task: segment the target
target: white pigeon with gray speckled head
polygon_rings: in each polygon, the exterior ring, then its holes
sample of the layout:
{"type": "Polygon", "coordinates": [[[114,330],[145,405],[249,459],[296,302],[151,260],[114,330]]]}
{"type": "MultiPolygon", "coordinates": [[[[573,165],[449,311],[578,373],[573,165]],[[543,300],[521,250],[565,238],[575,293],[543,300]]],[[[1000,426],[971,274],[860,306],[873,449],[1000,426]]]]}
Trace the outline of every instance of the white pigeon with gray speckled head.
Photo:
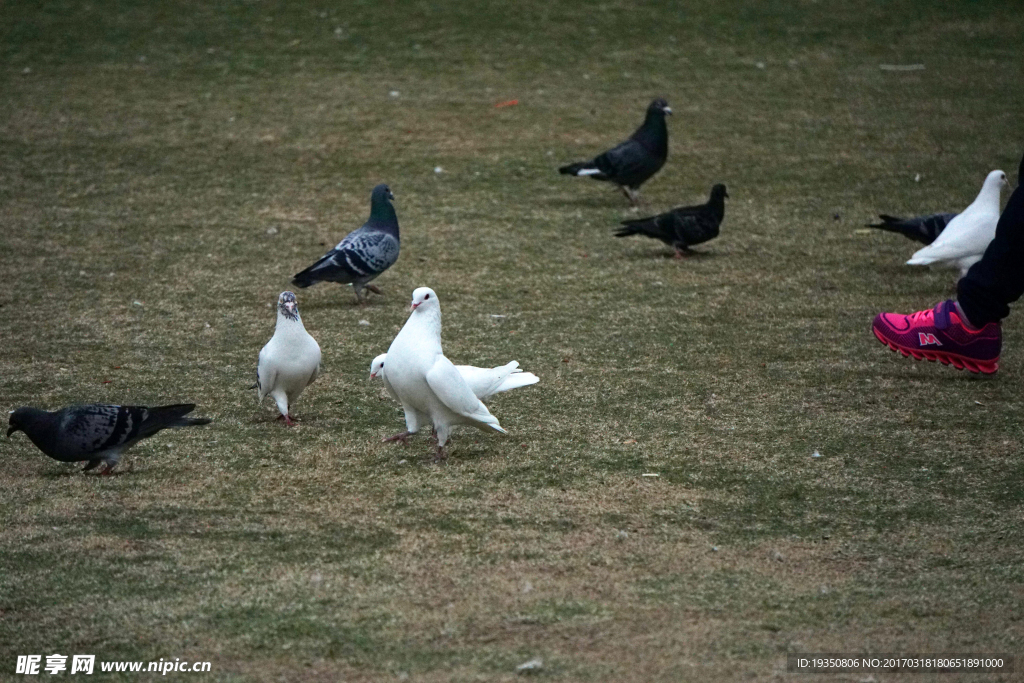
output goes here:
{"type": "Polygon", "coordinates": [[[317,342],[306,330],[302,322],[294,292],[286,291],[280,294],[277,309],[277,320],[274,335],[259,353],[256,386],[261,404],[268,394],[274,399],[283,419],[288,426],[292,426],[294,418],[289,411],[302,392],[317,378],[321,360],[321,350],[317,342]]]}

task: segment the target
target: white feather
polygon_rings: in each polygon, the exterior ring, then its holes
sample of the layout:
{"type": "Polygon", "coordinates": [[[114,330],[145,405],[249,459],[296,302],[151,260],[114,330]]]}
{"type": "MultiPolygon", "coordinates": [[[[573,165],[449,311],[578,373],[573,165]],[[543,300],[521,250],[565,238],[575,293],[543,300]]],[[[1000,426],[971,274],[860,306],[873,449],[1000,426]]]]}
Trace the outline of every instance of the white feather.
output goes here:
{"type": "MultiPolygon", "coordinates": [[[[519,368],[516,360],[505,365],[492,368],[482,368],[466,365],[459,365],[455,366],[478,399],[485,401],[494,395],[500,393],[539,382],[539,378],[532,373],[524,372],[519,368]]],[[[381,354],[375,358],[371,364],[371,378],[381,377],[390,396],[398,400],[387,378],[384,365],[387,354],[381,354]]]]}
{"type": "Polygon", "coordinates": [[[1000,199],[1000,191],[1007,183],[1005,173],[999,170],[995,170],[989,173],[977,198],[965,210],[954,217],[933,243],[915,252],[907,264],[912,265],[927,265],[937,263],[946,263],[958,266],[963,274],[972,265],[980,260],[985,250],[994,237],[999,217],[1000,199]]]}
{"type": "Polygon", "coordinates": [[[498,421],[474,393],[463,377],[442,351],[440,309],[436,294],[428,288],[419,288],[413,292],[413,311],[406,323],[393,341],[387,353],[387,379],[406,412],[407,431],[415,433],[423,424],[432,423],[437,433],[439,448],[444,446],[454,426],[469,425],[485,431],[493,430],[505,433],[498,421]]]}
{"type": "Polygon", "coordinates": [[[598,168],[588,168],[577,171],[576,176],[588,176],[600,174],[601,172],[598,168]]]}
{"type": "Polygon", "coordinates": [[[318,374],[321,358],[321,350],[315,339],[306,331],[297,311],[295,320],[290,319],[279,310],[274,335],[260,352],[257,371],[260,403],[269,395],[274,399],[281,414],[287,416],[290,408],[307,386],[315,380],[318,374]]]}

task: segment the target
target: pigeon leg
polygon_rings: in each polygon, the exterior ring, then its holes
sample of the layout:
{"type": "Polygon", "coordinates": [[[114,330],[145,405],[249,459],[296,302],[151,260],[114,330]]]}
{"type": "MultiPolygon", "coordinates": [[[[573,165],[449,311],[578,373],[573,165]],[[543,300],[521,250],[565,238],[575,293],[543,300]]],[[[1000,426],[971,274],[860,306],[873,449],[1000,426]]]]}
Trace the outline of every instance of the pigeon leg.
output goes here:
{"type": "Polygon", "coordinates": [[[86,466],[82,469],[82,473],[83,472],[89,471],[99,466],[103,462],[101,458],[97,458],[89,461],[86,466]]]}
{"type": "Polygon", "coordinates": [[[438,445],[436,448],[434,457],[433,459],[435,463],[439,462],[443,462],[447,460],[447,452],[445,446],[438,445]]]}
{"type": "Polygon", "coordinates": [[[288,427],[295,426],[295,423],[290,415],[282,414],[276,419],[279,421],[284,421],[288,427]]]}
{"type": "Polygon", "coordinates": [[[639,192],[630,188],[626,186],[620,186],[623,192],[630,202],[633,207],[639,206],[638,205],[639,192]]]}
{"type": "Polygon", "coordinates": [[[693,252],[684,246],[676,246],[676,250],[674,256],[675,260],[681,260],[692,255],[693,252]]]}
{"type": "Polygon", "coordinates": [[[104,456],[102,459],[105,465],[105,469],[99,474],[106,475],[112,475],[115,468],[118,466],[121,455],[119,451],[115,451],[104,456]]]}
{"type": "Polygon", "coordinates": [[[379,295],[383,295],[383,292],[376,285],[368,284],[364,287],[368,290],[374,293],[379,295]]]}
{"type": "Polygon", "coordinates": [[[356,305],[362,305],[366,303],[366,298],[362,295],[363,290],[363,286],[353,283],[353,290],[356,296],[356,305]]]}
{"type": "Polygon", "coordinates": [[[383,439],[383,443],[394,442],[400,442],[404,445],[407,445],[408,439],[414,432],[405,431],[383,439]]]}

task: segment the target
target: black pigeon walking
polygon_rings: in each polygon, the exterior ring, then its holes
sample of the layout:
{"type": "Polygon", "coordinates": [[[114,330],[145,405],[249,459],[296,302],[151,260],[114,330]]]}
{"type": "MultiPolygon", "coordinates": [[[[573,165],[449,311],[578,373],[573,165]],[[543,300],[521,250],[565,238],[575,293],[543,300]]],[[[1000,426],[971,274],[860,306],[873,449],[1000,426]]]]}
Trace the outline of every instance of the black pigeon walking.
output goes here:
{"type": "Polygon", "coordinates": [[[102,462],[106,464],[103,474],[109,474],[116,467],[123,452],[143,439],[150,437],[164,429],[210,424],[210,419],[184,417],[195,409],[195,404],[182,404],[154,407],[92,404],[72,406],[56,411],[50,412],[30,407],[22,407],[10,412],[8,437],[20,429],[47,456],[62,462],[89,461],[83,471],[94,469],[102,462]]]}
{"type": "Polygon", "coordinates": [[[617,184],[634,206],[637,202],[638,192],[641,185],[659,171],[666,162],[668,151],[668,134],[665,115],[673,113],[665,100],[660,98],[653,100],[647,109],[645,121],[627,140],[589,161],[570,164],[558,169],[561,174],[589,177],[596,180],[608,181],[617,184]]]}
{"type": "Polygon", "coordinates": [[[932,243],[949,223],[957,214],[953,213],[941,213],[907,218],[901,218],[879,213],[882,223],[866,224],[866,226],[892,232],[900,233],[912,240],[928,245],[932,243]]]}
{"type": "Polygon", "coordinates": [[[709,201],[705,204],[678,208],[652,217],[623,221],[622,226],[615,233],[616,238],[638,234],[657,239],[675,248],[675,258],[681,258],[689,252],[689,247],[708,241],[718,236],[724,215],[724,201],[728,196],[725,184],[717,184],[712,187],[709,201]]]}
{"type": "Polygon", "coordinates": [[[334,248],[312,265],[294,276],[291,284],[303,289],[319,282],[336,282],[340,284],[352,284],[358,303],[364,302],[362,292],[364,288],[378,294],[383,293],[376,286],[368,283],[393,265],[398,259],[400,248],[399,224],[392,202],[394,196],[386,184],[380,184],[373,189],[371,196],[371,211],[369,219],[363,226],[350,233],[334,248]]]}

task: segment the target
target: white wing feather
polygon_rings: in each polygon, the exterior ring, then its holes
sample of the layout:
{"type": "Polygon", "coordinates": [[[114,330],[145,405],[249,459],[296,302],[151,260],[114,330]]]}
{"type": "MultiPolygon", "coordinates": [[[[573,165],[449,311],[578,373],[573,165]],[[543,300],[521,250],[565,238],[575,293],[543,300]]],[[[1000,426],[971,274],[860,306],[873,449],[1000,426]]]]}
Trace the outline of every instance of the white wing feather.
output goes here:
{"type": "Polygon", "coordinates": [[[476,396],[452,362],[441,354],[426,375],[427,384],[438,400],[454,413],[472,421],[482,423],[500,432],[505,433],[496,419],[476,396]]]}

